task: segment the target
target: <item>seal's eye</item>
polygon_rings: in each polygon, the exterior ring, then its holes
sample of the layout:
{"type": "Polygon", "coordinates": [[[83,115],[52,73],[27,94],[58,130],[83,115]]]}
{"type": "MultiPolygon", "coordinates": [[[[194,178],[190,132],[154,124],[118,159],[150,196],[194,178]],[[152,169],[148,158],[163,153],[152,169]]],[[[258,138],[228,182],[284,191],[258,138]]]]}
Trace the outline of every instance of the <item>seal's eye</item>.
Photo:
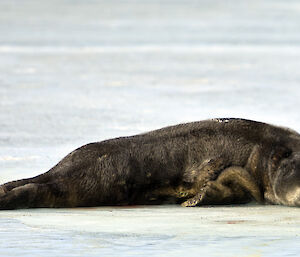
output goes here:
{"type": "Polygon", "coordinates": [[[273,151],[272,156],[272,160],[276,162],[277,162],[283,159],[287,158],[291,156],[292,152],[291,150],[284,147],[276,147],[273,151]]]}
{"type": "Polygon", "coordinates": [[[283,156],[285,158],[287,158],[292,155],[290,154],[293,152],[290,151],[286,151],[288,152],[285,152],[283,156]]]}

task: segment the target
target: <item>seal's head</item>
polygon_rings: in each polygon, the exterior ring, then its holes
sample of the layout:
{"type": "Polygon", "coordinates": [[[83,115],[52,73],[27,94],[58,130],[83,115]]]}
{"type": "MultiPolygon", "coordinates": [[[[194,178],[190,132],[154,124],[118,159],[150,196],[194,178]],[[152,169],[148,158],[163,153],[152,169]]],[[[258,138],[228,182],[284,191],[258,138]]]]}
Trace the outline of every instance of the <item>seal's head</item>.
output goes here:
{"type": "Polygon", "coordinates": [[[274,196],[273,203],[286,205],[291,206],[296,206],[300,207],[300,152],[296,152],[288,155],[282,158],[275,170],[270,174],[269,172],[269,177],[274,196]]]}

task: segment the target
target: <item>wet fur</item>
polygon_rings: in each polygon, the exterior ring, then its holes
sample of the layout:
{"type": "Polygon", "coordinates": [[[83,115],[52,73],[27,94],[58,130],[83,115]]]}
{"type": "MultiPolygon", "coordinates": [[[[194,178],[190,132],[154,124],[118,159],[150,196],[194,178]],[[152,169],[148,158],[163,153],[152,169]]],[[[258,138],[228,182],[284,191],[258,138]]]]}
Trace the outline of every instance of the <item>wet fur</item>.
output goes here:
{"type": "Polygon", "coordinates": [[[275,192],[272,177],[280,165],[281,161],[300,149],[300,138],[299,134],[291,130],[254,121],[239,119],[215,119],[178,125],[130,137],[123,137],[85,145],[70,153],[55,166],[47,172],[36,177],[7,183],[0,186],[0,209],[34,208],[41,207],[66,207],[89,206],[147,204],[179,203],[185,206],[194,206],[206,204],[222,204],[245,203],[254,200],[260,203],[284,204],[275,192]]]}

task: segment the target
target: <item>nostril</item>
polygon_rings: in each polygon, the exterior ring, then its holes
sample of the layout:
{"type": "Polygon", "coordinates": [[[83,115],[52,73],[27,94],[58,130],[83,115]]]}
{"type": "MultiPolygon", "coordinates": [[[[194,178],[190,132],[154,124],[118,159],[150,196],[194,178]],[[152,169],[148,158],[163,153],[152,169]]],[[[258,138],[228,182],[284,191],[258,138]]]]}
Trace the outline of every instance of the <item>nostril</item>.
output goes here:
{"type": "Polygon", "coordinates": [[[292,153],[292,151],[288,151],[284,153],[283,157],[286,158],[290,157],[292,153]]]}

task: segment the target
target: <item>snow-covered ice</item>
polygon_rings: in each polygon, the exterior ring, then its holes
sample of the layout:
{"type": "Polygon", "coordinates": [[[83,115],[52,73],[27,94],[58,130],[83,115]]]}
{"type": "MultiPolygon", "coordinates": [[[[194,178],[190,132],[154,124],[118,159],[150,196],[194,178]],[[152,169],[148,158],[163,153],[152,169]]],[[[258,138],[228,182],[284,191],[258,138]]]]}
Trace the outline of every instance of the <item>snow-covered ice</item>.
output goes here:
{"type": "Polygon", "coordinates": [[[1,256],[154,256],[271,256],[297,256],[299,249],[299,231],[300,227],[299,210],[295,208],[289,208],[278,206],[256,206],[185,208],[174,206],[155,206],[151,207],[115,208],[102,207],[98,208],[58,209],[60,210],[46,209],[11,211],[3,211],[0,215],[0,252],[1,256]]]}

